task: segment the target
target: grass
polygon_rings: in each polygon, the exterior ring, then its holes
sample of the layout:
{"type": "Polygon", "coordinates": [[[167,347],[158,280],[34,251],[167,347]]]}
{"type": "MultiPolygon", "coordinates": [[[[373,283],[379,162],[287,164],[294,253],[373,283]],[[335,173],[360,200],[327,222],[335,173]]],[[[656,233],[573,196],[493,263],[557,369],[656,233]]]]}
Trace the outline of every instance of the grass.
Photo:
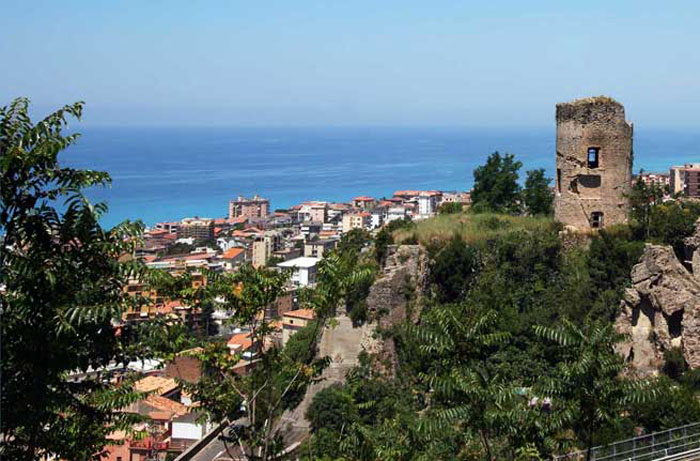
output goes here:
{"type": "Polygon", "coordinates": [[[457,234],[466,242],[471,244],[516,230],[527,230],[532,231],[539,230],[554,229],[557,225],[551,217],[532,217],[514,216],[490,213],[473,214],[469,213],[441,215],[417,222],[415,227],[400,229],[393,233],[395,242],[402,243],[415,239],[424,246],[439,244],[447,241],[457,234]]]}

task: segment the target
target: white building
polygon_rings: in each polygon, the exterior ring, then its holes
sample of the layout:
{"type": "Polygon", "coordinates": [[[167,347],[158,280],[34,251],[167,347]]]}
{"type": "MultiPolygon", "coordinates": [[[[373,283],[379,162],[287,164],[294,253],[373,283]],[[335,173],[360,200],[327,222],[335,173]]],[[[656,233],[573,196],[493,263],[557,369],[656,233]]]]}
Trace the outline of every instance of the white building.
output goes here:
{"type": "Polygon", "coordinates": [[[437,210],[439,196],[432,192],[423,192],[417,197],[418,207],[418,214],[421,216],[431,216],[435,214],[437,210]]]}
{"type": "Polygon", "coordinates": [[[406,208],[402,206],[396,206],[392,207],[388,207],[387,214],[386,222],[392,222],[392,221],[405,219],[408,215],[408,212],[406,208]]]}
{"type": "Polygon", "coordinates": [[[370,228],[375,229],[381,227],[387,219],[387,207],[375,207],[371,212],[370,228]]]}
{"type": "Polygon", "coordinates": [[[316,282],[317,269],[317,265],[320,260],[319,258],[311,257],[300,257],[277,264],[277,267],[284,269],[292,268],[291,282],[296,287],[314,286],[316,282]]]}

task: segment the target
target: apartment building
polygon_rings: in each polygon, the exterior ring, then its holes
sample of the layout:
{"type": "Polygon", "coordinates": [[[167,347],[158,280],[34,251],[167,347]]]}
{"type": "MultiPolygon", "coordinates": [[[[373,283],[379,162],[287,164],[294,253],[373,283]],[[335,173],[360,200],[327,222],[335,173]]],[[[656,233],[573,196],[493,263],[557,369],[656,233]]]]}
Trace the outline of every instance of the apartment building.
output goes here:
{"type": "Polygon", "coordinates": [[[236,199],[229,202],[229,220],[241,217],[246,217],[250,219],[259,219],[267,217],[269,210],[269,200],[256,195],[251,198],[247,198],[239,195],[236,199]]]}

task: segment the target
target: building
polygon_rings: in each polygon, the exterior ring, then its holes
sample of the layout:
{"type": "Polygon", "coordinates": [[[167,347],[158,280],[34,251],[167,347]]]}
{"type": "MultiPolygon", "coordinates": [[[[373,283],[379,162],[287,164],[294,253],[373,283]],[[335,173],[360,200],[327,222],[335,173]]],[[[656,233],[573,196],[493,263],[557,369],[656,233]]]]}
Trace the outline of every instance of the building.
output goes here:
{"type": "Polygon", "coordinates": [[[275,231],[266,231],[263,235],[256,238],[252,245],[252,265],[256,268],[265,267],[268,261],[275,251],[277,251],[280,247],[281,238],[279,233],[275,231]]]}
{"type": "Polygon", "coordinates": [[[220,258],[223,263],[226,270],[232,270],[237,267],[241,265],[245,260],[246,252],[244,248],[238,247],[231,247],[224,252],[220,257],[220,258]]]}
{"type": "Polygon", "coordinates": [[[321,259],[329,252],[336,248],[338,243],[338,239],[320,239],[322,240],[311,241],[307,242],[304,246],[304,257],[312,257],[321,259]]]}
{"type": "Polygon", "coordinates": [[[381,227],[387,219],[388,211],[386,206],[378,206],[373,208],[371,212],[370,223],[370,228],[375,229],[381,227]]]}
{"type": "Polygon", "coordinates": [[[417,197],[418,209],[418,214],[421,216],[426,217],[434,215],[437,211],[441,196],[440,192],[434,191],[424,191],[417,197]]]}
{"type": "Polygon", "coordinates": [[[354,207],[364,210],[370,210],[376,205],[377,201],[372,197],[364,196],[361,196],[353,198],[352,203],[354,207]]]}
{"type": "Polygon", "coordinates": [[[644,173],[639,175],[637,179],[639,179],[643,182],[648,186],[655,186],[663,188],[667,187],[670,183],[670,175],[666,174],[648,173],[644,173]]]}
{"type": "Polygon", "coordinates": [[[256,195],[251,198],[246,198],[242,196],[238,196],[236,200],[231,200],[229,203],[229,219],[232,220],[235,218],[244,217],[251,219],[261,219],[267,217],[269,210],[269,200],[256,195]]]}
{"type": "Polygon", "coordinates": [[[283,314],[282,329],[282,342],[284,346],[291,336],[295,334],[299,330],[306,326],[316,318],[313,309],[299,309],[297,310],[288,311],[283,314]]]}
{"type": "Polygon", "coordinates": [[[694,167],[687,168],[683,170],[683,195],[687,197],[700,198],[700,164],[696,164],[696,166],[694,167]]]}
{"type": "Polygon", "coordinates": [[[387,209],[387,213],[386,222],[388,223],[397,220],[402,220],[409,216],[407,208],[403,206],[392,206],[387,209]]]}
{"type": "MultiPolygon", "coordinates": [[[[669,181],[670,194],[674,195],[678,194],[687,195],[685,189],[686,171],[700,169],[700,163],[692,163],[679,166],[673,166],[670,168],[669,181]]],[[[692,173],[689,177],[693,177],[692,173]]]]}
{"type": "Polygon", "coordinates": [[[206,218],[193,217],[195,218],[186,218],[182,220],[178,228],[177,233],[178,239],[186,239],[191,238],[196,241],[209,240],[214,240],[214,220],[206,218]]]}
{"type": "Polygon", "coordinates": [[[343,216],[342,221],[342,231],[344,234],[349,232],[354,229],[368,229],[371,224],[371,214],[368,212],[357,212],[353,213],[348,213],[343,216]]]}
{"type": "Polygon", "coordinates": [[[292,269],[291,282],[294,287],[299,287],[314,286],[316,282],[317,270],[317,265],[320,260],[319,258],[309,257],[300,257],[277,264],[277,267],[284,269],[292,269]]]}
{"type": "Polygon", "coordinates": [[[633,126],[625,120],[624,106],[610,98],[600,96],[556,105],[556,175],[554,207],[556,219],[566,225],[584,231],[627,222],[629,211],[629,194],[632,176],[633,158],[633,126]]]}

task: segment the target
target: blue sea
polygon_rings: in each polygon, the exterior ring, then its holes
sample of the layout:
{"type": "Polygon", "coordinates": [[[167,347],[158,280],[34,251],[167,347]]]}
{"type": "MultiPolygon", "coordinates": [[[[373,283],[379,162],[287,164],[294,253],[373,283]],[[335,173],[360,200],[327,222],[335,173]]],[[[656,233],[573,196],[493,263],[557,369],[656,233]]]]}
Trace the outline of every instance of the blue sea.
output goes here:
{"type": "MultiPolygon", "coordinates": [[[[270,198],[272,209],[285,208],[305,200],[346,201],[357,195],[390,196],[399,189],[469,190],[473,182],[472,171],[494,151],[513,153],[523,164],[521,179],[528,169],[545,168],[551,177],[554,167],[554,128],[426,128],[351,127],[280,128],[192,127],[127,127],[81,126],[82,138],[64,154],[63,160],[72,166],[108,171],[113,181],[111,188],[90,190],[88,196],[95,201],[107,201],[110,210],[103,220],[103,225],[112,226],[126,219],[139,219],[150,225],[163,220],[178,220],[186,216],[221,217],[226,215],[228,201],[236,196],[258,194],[270,198]]],[[[678,132],[656,129],[641,129],[637,126],[635,130],[635,172],[642,168],[648,171],[667,171],[670,165],[700,160],[700,132],[678,132]]]]}

